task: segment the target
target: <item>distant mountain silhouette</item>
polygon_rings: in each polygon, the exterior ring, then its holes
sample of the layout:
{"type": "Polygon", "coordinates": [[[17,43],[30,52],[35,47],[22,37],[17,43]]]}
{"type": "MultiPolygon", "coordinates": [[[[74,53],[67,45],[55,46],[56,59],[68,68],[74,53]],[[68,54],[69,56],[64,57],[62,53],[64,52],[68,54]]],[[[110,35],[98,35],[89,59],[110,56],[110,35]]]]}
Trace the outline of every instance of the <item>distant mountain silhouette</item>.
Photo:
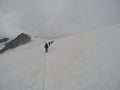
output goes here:
{"type": "Polygon", "coordinates": [[[2,38],[4,39],[0,39],[0,43],[5,42],[9,40],[8,38],[2,38]]]}
{"type": "Polygon", "coordinates": [[[19,46],[20,45],[25,44],[29,42],[30,42],[31,38],[29,35],[22,33],[21,34],[17,36],[17,37],[10,41],[11,42],[6,43],[4,48],[0,50],[0,54],[4,53],[6,50],[15,48],[19,46]]]}

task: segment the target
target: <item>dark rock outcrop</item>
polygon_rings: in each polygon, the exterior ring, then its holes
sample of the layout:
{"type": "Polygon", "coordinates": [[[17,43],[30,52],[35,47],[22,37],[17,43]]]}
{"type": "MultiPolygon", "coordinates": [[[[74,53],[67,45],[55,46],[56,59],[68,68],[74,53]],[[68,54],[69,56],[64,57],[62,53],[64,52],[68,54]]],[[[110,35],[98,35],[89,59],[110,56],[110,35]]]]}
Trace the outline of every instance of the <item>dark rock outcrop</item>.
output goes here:
{"type": "Polygon", "coordinates": [[[26,44],[26,43],[30,42],[31,38],[29,35],[22,33],[19,35],[14,39],[7,43],[6,43],[4,48],[0,50],[0,54],[4,53],[6,50],[15,48],[19,46],[20,45],[26,44]]]}
{"type": "Polygon", "coordinates": [[[2,38],[4,39],[0,39],[0,43],[1,43],[5,42],[9,40],[8,38],[2,38]]]}

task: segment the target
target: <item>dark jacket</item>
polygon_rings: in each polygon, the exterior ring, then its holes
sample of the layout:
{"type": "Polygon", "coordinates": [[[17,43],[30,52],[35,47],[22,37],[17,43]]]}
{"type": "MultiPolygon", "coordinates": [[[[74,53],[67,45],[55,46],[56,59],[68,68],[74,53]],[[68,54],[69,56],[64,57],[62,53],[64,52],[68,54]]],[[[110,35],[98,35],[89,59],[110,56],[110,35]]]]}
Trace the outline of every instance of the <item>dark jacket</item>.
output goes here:
{"type": "Polygon", "coordinates": [[[49,47],[47,43],[46,43],[44,47],[45,48],[47,49],[49,47]]]}

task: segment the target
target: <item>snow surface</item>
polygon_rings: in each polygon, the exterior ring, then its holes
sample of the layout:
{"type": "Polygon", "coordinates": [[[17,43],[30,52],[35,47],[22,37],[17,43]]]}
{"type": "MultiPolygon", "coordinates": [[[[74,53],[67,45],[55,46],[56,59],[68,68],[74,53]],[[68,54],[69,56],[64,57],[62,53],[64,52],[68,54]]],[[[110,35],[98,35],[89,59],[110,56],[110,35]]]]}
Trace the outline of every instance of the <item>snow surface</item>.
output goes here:
{"type": "Polygon", "coordinates": [[[95,30],[82,33],[81,34],[63,38],[59,39],[56,39],[54,43],[50,46],[49,51],[50,52],[46,53],[45,54],[43,46],[45,41],[38,38],[33,38],[31,43],[29,43],[25,45],[19,46],[18,48],[11,50],[6,51],[5,53],[0,55],[0,90],[119,90],[120,88],[120,69],[119,71],[120,65],[120,25],[114,25],[116,26],[111,26],[98,29],[95,30]]]}

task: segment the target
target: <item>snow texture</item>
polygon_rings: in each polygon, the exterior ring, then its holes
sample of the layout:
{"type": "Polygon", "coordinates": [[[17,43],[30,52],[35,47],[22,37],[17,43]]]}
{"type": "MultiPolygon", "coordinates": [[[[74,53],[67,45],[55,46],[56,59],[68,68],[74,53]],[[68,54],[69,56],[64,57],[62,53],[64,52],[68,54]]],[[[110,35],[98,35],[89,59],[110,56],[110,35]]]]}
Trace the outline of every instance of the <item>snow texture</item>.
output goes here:
{"type": "Polygon", "coordinates": [[[119,90],[120,88],[119,84],[120,82],[120,45],[120,25],[116,25],[114,26],[106,27],[99,29],[87,32],[72,36],[59,39],[56,39],[54,43],[50,46],[49,51],[47,54],[44,51],[44,47],[43,49],[44,43],[42,39],[36,38],[32,39],[32,42],[28,44],[24,45],[12,50],[10,50],[0,55],[0,90],[119,90]]]}
{"type": "MultiPolygon", "coordinates": [[[[28,34],[32,37],[32,41],[28,44],[22,45],[14,49],[10,49],[4,53],[0,55],[0,90],[120,90],[120,69],[119,71],[120,65],[120,0],[0,0],[0,39],[6,37],[10,38],[10,40],[14,38],[22,32],[28,34]],[[45,42],[49,41],[54,40],[56,41],[49,47],[48,53],[45,53],[44,46],[45,42]]],[[[4,47],[4,43],[0,43],[0,49],[4,47]]]]}

